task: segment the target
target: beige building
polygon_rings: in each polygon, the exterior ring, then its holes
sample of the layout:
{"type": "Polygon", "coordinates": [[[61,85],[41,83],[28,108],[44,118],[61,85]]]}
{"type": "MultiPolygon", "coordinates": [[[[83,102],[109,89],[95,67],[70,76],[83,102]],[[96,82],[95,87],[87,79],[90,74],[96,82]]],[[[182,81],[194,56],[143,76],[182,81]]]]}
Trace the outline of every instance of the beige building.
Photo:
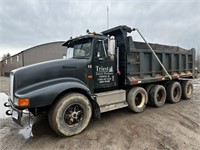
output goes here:
{"type": "Polygon", "coordinates": [[[56,42],[48,43],[36,46],[23,51],[15,55],[10,57],[7,59],[0,62],[0,75],[3,76],[9,76],[10,71],[17,68],[40,62],[57,59],[61,59],[66,57],[66,47],[64,47],[61,45],[65,42],[63,41],[58,41],[60,42],[56,42]]]}

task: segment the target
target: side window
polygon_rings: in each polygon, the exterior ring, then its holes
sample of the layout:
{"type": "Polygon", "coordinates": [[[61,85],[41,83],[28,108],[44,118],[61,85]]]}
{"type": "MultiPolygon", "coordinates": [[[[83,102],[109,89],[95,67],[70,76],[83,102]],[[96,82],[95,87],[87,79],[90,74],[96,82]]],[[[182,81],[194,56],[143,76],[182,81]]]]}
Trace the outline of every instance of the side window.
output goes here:
{"type": "Polygon", "coordinates": [[[19,62],[19,55],[17,55],[17,62],[19,62]]]}
{"type": "Polygon", "coordinates": [[[97,40],[96,49],[95,47],[96,50],[95,57],[101,58],[105,58],[107,54],[108,45],[109,44],[104,41],[99,40],[98,42],[97,40]]]}
{"type": "Polygon", "coordinates": [[[67,53],[66,58],[69,59],[67,58],[72,58],[73,57],[74,49],[70,47],[67,48],[67,53]]]}

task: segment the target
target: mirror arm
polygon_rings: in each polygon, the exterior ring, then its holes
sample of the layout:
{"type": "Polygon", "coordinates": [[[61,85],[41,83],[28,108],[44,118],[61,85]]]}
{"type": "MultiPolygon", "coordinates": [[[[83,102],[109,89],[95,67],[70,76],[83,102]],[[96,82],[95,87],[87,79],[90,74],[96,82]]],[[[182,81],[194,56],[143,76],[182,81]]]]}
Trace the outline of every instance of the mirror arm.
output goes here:
{"type": "Polygon", "coordinates": [[[104,41],[102,41],[104,51],[105,55],[106,58],[108,56],[106,52],[104,41]]]}
{"type": "Polygon", "coordinates": [[[117,73],[119,70],[119,47],[117,47],[117,73]]]}

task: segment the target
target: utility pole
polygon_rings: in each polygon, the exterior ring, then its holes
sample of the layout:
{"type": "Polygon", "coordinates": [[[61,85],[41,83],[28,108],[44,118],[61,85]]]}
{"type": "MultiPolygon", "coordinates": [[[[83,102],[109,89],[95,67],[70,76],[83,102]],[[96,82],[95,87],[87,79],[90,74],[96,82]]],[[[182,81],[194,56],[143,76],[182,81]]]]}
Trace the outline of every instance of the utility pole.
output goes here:
{"type": "Polygon", "coordinates": [[[109,27],[109,8],[107,4],[107,30],[109,27]]]}

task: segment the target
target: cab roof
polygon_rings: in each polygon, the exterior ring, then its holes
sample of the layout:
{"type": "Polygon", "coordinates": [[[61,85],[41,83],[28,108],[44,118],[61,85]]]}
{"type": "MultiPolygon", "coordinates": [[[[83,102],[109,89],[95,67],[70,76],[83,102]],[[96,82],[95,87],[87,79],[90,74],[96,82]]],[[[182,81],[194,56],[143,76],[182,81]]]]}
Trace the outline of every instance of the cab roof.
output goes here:
{"type": "Polygon", "coordinates": [[[72,43],[76,41],[78,41],[84,39],[91,39],[89,38],[93,39],[91,38],[103,39],[107,39],[107,37],[103,35],[99,34],[87,34],[89,35],[85,35],[77,37],[70,39],[63,44],[62,46],[68,46],[72,43]]]}
{"type": "Polygon", "coordinates": [[[125,25],[120,25],[118,26],[117,26],[113,28],[103,31],[102,34],[98,34],[94,32],[90,33],[86,35],[77,37],[69,40],[65,42],[62,46],[67,46],[71,44],[71,43],[82,39],[93,38],[105,39],[109,38],[106,36],[111,35],[116,35],[120,33],[121,33],[126,36],[127,32],[130,32],[128,33],[132,32],[132,29],[129,27],[125,25]]]}

